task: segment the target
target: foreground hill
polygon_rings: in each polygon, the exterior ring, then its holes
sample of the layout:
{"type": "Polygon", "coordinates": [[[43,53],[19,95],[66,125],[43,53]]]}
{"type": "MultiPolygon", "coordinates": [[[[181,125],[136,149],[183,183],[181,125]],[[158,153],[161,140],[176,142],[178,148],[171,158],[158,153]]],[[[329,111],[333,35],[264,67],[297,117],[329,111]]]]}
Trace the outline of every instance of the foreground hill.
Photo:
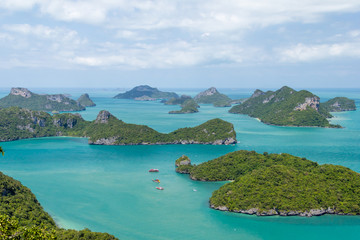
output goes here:
{"type": "Polygon", "coordinates": [[[241,104],[233,107],[228,111],[231,113],[246,114],[252,117],[259,118],[263,123],[284,126],[306,126],[329,127],[341,127],[338,125],[333,125],[326,119],[333,116],[328,112],[332,110],[330,107],[331,103],[320,104],[320,98],[308,91],[303,90],[299,91],[295,91],[295,90],[285,86],[275,92],[271,91],[263,92],[260,90],[256,90],[250,98],[241,104]]]}
{"type": "Polygon", "coordinates": [[[227,96],[223,94],[219,93],[217,89],[213,87],[210,88],[198,94],[194,97],[194,100],[198,103],[208,104],[212,104],[216,107],[230,107],[232,99],[231,99],[227,96]]]}
{"type": "Polygon", "coordinates": [[[79,231],[73,230],[67,230],[57,227],[54,221],[51,217],[42,207],[32,192],[18,181],[0,172],[0,192],[2,193],[0,197],[0,239],[60,239],[105,239],[107,240],[118,239],[109,234],[93,232],[87,229],[79,231]]]}
{"type": "Polygon", "coordinates": [[[264,216],[272,215],[291,216],[297,215],[302,216],[308,216],[328,214],[351,215],[360,215],[360,174],[344,167],[327,164],[321,165],[306,159],[293,156],[289,154],[259,154],[253,151],[247,151],[243,150],[227,154],[213,160],[197,165],[189,165],[191,160],[183,156],[176,161],[180,169],[176,172],[185,173],[190,173],[190,177],[195,180],[210,181],[218,181],[233,180],[212,193],[210,200],[210,206],[215,209],[264,216]]]}
{"type": "Polygon", "coordinates": [[[36,94],[32,92],[25,88],[12,88],[10,94],[0,99],[0,107],[5,108],[15,106],[29,109],[39,111],[78,111],[85,110],[85,107],[81,105],[77,102],[69,98],[62,94],[58,94],[50,95],[47,94],[43,95],[36,94]]]}
{"type": "Polygon", "coordinates": [[[160,91],[156,88],[153,88],[147,85],[140,85],[124,93],[120,93],[113,98],[121,99],[125,99],[146,100],[153,100],[162,99],[179,98],[179,97],[176,93],[172,92],[164,92],[160,91]]]}
{"type": "Polygon", "coordinates": [[[190,128],[182,128],[168,134],[160,133],[149,127],[144,125],[128,124],[118,119],[107,111],[101,111],[95,121],[85,121],[80,114],[73,114],[67,113],[51,115],[45,112],[37,111],[33,111],[16,107],[0,109],[0,141],[8,141],[29,138],[52,136],[66,136],[89,137],[89,144],[106,145],[136,145],[159,144],[213,144],[215,145],[236,143],[236,134],[231,123],[218,119],[210,120],[196,127],[190,128]]]}

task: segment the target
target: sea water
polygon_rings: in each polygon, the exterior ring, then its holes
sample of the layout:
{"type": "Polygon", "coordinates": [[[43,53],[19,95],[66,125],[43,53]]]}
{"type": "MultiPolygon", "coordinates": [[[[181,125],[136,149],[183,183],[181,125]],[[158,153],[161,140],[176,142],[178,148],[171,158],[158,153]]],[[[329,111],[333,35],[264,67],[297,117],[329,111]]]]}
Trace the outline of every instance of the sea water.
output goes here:
{"type": "MultiPolygon", "coordinates": [[[[33,139],[0,143],[7,153],[1,158],[0,167],[2,172],[18,180],[31,189],[46,211],[50,213],[60,227],[82,229],[86,227],[94,231],[108,232],[122,239],[341,239],[360,239],[360,217],[327,215],[318,217],[261,217],[217,211],[209,208],[208,199],[214,191],[226,182],[199,182],[190,180],[188,176],[175,173],[174,161],[183,154],[189,156],[193,163],[198,164],[236,150],[242,149],[273,153],[288,153],[313,160],[321,164],[328,163],[346,166],[360,173],[360,111],[336,113],[332,122],[345,127],[341,129],[308,128],[268,126],[249,116],[228,113],[229,108],[216,108],[210,105],[201,105],[200,112],[195,114],[167,114],[171,110],[177,110],[180,106],[169,106],[156,102],[142,102],[130,100],[112,99],[120,91],[104,89],[57,89],[35,90],[31,89],[35,92],[70,93],[75,100],[81,93],[88,92],[97,105],[80,113],[87,120],[94,120],[99,111],[105,109],[127,123],[145,124],[161,132],[170,132],[181,127],[193,127],[217,116],[234,124],[239,143],[233,146],[188,145],[140,146],[102,146],[88,145],[85,138],[56,137],[33,139]],[[149,168],[160,168],[160,173],[148,173],[149,168]],[[161,179],[161,184],[152,182],[156,178],[161,179]],[[164,187],[164,191],[156,190],[157,185],[164,187]]],[[[356,100],[357,107],[360,108],[360,90],[336,90],[312,89],[314,93],[321,97],[322,101],[337,96],[346,96],[356,100]]],[[[251,96],[252,89],[226,89],[221,91],[236,99],[251,96]]],[[[193,95],[201,90],[178,90],[179,93],[187,93],[193,95]]],[[[8,90],[0,90],[0,96],[6,95],[8,90]]]]}

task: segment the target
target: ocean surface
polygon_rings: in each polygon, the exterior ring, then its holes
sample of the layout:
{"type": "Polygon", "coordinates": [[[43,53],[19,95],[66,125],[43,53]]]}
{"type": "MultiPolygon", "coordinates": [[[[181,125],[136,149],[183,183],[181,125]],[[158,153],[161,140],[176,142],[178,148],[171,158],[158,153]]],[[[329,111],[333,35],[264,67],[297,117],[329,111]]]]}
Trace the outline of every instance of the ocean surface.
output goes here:
{"type": "MultiPolygon", "coordinates": [[[[273,153],[288,153],[315,161],[321,164],[328,163],[346,166],[360,173],[360,111],[335,113],[332,122],[340,124],[345,128],[339,129],[284,127],[270,126],[244,115],[228,114],[229,108],[216,108],[210,105],[202,105],[198,114],[170,115],[167,111],[179,109],[179,106],[167,106],[159,102],[143,102],[130,100],[112,99],[117,94],[125,89],[30,89],[37,93],[68,93],[75,99],[87,91],[97,105],[79,113],[87,120],[94,120],[100,110],[108,110],[117,117],[128,123],[145,124],[161,132],[170,132],[179,128],[196,126],[212,118],[221,118],[234,124],[239,143],[233,146],[179,145],[149,146],[98,146],[88,145],[85,138],[56,137],[32,139],[0,143],[7,153],[0,160],[0,171],[20,181],[32,190],[46,211],[50,213],[60,227],[78,229],[88,228],[93,231],[108,232],[122,239],[297,239],[360,239],[360,216],[338,216],[328,215],[317,217],[261,217],[216,211],[208,207],[208,200],[214,190],[218,189],[225,182],[198,182],[190,180],[188,176],[175,173],[174,161],[183,154],[189,156],[193,163],[199,164],[230,152],[242,149],[273,153]],[[160,168],[160,173],[148,173],[149,168],[160,168]],[[151,181],[155,178],[162,180],[159,185],[151,181]],[[164,187],[164,191],[155,190],[156,185],[164,187]]],[[[335,96],[345,96],[356,100],[357,108],[360,108],[360,89],[309,89],[324,101],[335,96]]],[[[255,89],[218,89],[234,99],[249,97],[255,89]]],[[[203,89],[172,89],[178,93],[194,95],[203,89]]],[[[7,95],[10,89],[0,89],[0,97],[7,95]]]]}

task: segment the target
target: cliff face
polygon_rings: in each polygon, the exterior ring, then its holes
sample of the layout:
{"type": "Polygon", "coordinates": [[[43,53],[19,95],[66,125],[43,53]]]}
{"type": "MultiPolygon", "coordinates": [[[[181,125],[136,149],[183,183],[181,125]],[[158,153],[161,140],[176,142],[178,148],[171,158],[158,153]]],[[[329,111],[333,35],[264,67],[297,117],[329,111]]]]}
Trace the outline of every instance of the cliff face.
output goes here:
{"type": "Polygon", "coordinates": [[[58,94],[48,95],[49,94],[42,95],[36,94],[32,92],[25,88],[12,88],[10,94],[4,98],[0,99],[0,107],[6,108],[7,107],[17,106],[18,107],[25,108],[38,111],[76,111],[85,110],[85,107],[82,106],[75,101],[69,98],[62,94],[58,94]]]}
{"type": "Polygon", "coordinates": [[[298,105],[294,108],[294,110],[303,111],[307,109],[309,107],[317,111],[319,111],[320,99],[319,97],[315,96],[311,97],[306,97],[304,102],[298,105]]]}

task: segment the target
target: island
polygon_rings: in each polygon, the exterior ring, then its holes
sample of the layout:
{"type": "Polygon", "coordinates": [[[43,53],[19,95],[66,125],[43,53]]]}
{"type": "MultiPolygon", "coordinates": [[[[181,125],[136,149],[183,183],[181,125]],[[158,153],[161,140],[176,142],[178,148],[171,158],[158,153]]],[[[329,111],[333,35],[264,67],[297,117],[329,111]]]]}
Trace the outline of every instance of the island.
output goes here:
{"type": "Polygon", "coordinates": [[[236,143],[236,134],[232,124],[218,118],[210,120],[198,126],[190,128],[182,128],[167,134],[160,133],[149,127],[144,125],[129,124],[118,119],[109,112],[104,110],[99,112],[97,118],[93,121],[86,121],[78,114],[65,113],[52,115],[42,111],[34,111],[17,107],[11,107],[9,108],[0,109],[0,141],[11,141],[21,139],[54,136],[63,136],[86,137],[89,139],[89,144],[102,145],[151,145],[174,144],[198,144],[227,145],[236,143]]]}
{"type": "Polygon", "coordinates": [[[47,94],[42,95],[34,93],[25,88],[12,88],[10,94],[0,99],[0,108],[5,108],[9,107],[16,106],[33,110],[38,111],[49,111],[47,112],[56,111],[80,111],[85,110],[85,107],[81,105],[76,101],[67,97],[63,94],[55,94],[51,95],[47,94]]]}
{"type": "Polygon", "coordinates": [[[92,101],[87,93],[86,93],[82,95],[78,98],[77,102],[81,105],[85,107],[92,107],[97,105],[92,101]]]}
{"type": "Polygon", "coordinates": [[[102,239],[113,240],[118,239],[107,233],[91,232],[88,228],[80,231],[72,230],[68,230],[58,227],[52,218],[43,208],[32,192],[18,181],[0,172],[0,190],[1,194],[0,199],[0,234],[3,239],[56,239],[60,240],[71,239],[102,239]]]}
{"type": "Polygon", "coordinates": [[[344,97],[336,97],[332,99],[331,99],[326,102],[322,103],[321,104],[326,111],[331,112],[351,111],[355,111],[356,109],[355,101],[351,99],[344,97]]]}
{"type": "MultiPolygon", "coordinates": [[[[252,96],[241,104],[233,107],[229,110],[230,113],[241,114],[246,114],[252,117],[257,118],[264,123],[272,125],[283,126],[298,126],[321,127],[339,128],[342,126],[330,124],[327,118],[331,118],[333,116],[328,112],[334,110],[333,106],[343,104],[343,102],[339,100],[329,100],[327,103],[321,104],[319,97],[306,90],[296,91],[293,89],[285,86],[275,92],[271,91],[264,92],[260,90],[256,90],[252,96]]],[[[354,103],[351,108],[344,104],[342,110],[354,109],[354,103]]],[[[349,99],[345,102],[352,102],[354,101],[349,99]]]]}
{"type": "Polygon", "coordinates": [[[137,86],[130,90],[124,93],[117,94],[117,95],[113,97],[116,99],[128,99],[145,100],[145,101],[162,99],[179,98],[179,97],[176,93],[172,92],[164,92],[160,91],[156,88],[151,87],[147,85],[139,85],[141,86],[137,86]]]}
{"type": "Polygon", "coordinates": [[[179,110],[174,111],[170,111],[169,114],[183,114],[196,113],[200,111],[197,109],[201,107],[192,99],[188,99],[181,104],[181,109],[179,110]]]}
{"type": "MultiPolygon", "coordinates": [[[[317,216],[325,214],[352,215],[360,215],[360,174],[345,167],[328,164],[321,165],[312,161],[285,153],[279,154],[257,153],[253,151],[242,150],[227,154],[218,158],[196,165],[184,164],[186,170],[181,170],[182,165],[177,164],[179,173],[190,174],[190,179],[204,181],[229,181],[213,193],[209,201],[210,207],[218,210],[262,216],[276,215],[285,216],[317,216]]],[[[181,160],[176,160],[178,164],[181,160]]]]}
{"type": "Polygon", "coordinates": [[[218,92],[218,90],[214,87],[212,87],[208,89],[202,92],[201,92],[194,97],[194,100],[198,103],[208,104],[212,104],[216,107],[230,107],[231,105],[232,99],[225,95],[218,92]]]}

